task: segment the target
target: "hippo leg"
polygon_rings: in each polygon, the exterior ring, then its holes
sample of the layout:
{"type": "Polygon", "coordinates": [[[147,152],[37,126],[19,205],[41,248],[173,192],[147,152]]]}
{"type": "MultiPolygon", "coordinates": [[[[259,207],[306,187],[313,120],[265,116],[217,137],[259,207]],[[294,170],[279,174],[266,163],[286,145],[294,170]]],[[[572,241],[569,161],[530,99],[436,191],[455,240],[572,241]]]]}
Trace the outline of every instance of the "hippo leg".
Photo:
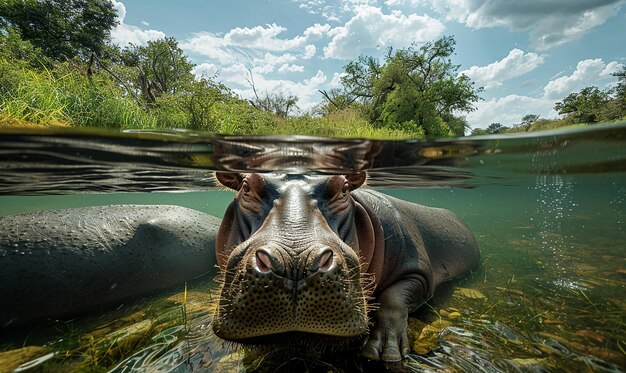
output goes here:
{"type": "Polygon", "coordinates": [[[391,362],[401,361],[403,356],[407,355],[410,350],[407,334],[408,314],[414,310],[427,297],[423,284],[424,279],[413,277],[403,279],[384,290],[378,298],[380,306],[375,315],[376,319],[365,345],[360,352],[362,356],[371,360],[381,360],[391,362]]]}

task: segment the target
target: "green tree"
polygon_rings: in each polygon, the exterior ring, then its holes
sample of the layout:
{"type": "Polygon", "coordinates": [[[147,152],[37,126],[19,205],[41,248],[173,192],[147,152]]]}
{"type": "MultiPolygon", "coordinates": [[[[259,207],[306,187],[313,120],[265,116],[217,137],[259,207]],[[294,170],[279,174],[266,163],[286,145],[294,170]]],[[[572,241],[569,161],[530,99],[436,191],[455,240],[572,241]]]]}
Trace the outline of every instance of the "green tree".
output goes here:
{"type": "Polygon", "coordinates": [[[447,115],[442,118],[449,128],[452,135],[456,137],[460,137],[465,136],[465,133],[471,129],[471,128],[467,121],[464,117],[451,115],[447,115]]]}
{"type": "Polygon", "coordinates": [[[358,97],[344,90],[346,89],[333,88],[327,91],[325,90],[318,90],[323,95],[324,100],[318,110],[322,115],[327,115],[338,110],[344,110],[348,108],[355,102],[358,97]]]}
{"type": "Polygon", "coordinates": [[[192,84],[194,77],[192,71],[194,66],[189,60],[174,38],[168,37],[158,40],[150,41],[145,45],[130,45],[121,52],[120,58],[124,66],[132,68],[124,72],[131,83],[140,94],[143,100],[148,103],[154,103],[160,95],[168,94],[175,95],[182,92],[192,84]]]}
{"type": "Polygon", "coordinates": [[[23,63],[36,68],[43,66],[51,67],[51,62],[43,53],[40,48],[35,47],[29,42],[22,39],[19,30],[15,28],[9,27],[4,32],[0,32],[0,58],[9,61],[20,64],[23,63]]]}
{"type": "Polygon", "coordinates": [[[473,136],[488,135],[489,134],[486,129],[480,128],[474,128],[471,132],[471,136],[473,136]]]}
{"type": "Polygon", "coordinates": [[[554,109],[560,114],[564,114],[573,118],[576,123],[596,123],[602,119],[601,112],[606,106],[606,105],[609,100],[609,94],[605,91],[600,91],[597,87],[593,86],[591,87],[587,87],[578,92],[572,93],[567,96],[561,101],[556,103],[554,109]]]}
{"type": "Polygon", "coordinates": [[[538,120],[539,120],[540,116],[535,114],[526,114],[521,118],[521,122],[520,123],[516,123],[512,125],[512,129],[516,132],[525,132],[529,130],[534,123],[538,120]]]}
{"type": "Polygon", "coordinates": [[[473,136],[482,135],[499,134],[509,129],[509,127],[504,126],[500,123],[496,122],[492,123],[485,129],[480,128],[476,128],[472,130],[471,135],[473,136]]]}
{"type": "Polygon", "coordinates": [[[110,32],[117,25],[116,13],[110,0],[0,0],[0,27],[5,33],[8,27],[18,28],[23,38],[42,50],[45,55],[56,60],[65,60],[77,57],[87,59],[91,53],[101,54],[110,40],[110,32]]]}
{"type": "Polygon", "coordinates": [[[534,123],[538,120],[539,120],[540,116],[535,114],[527,114],[522,117],[521,122],[520,124],[525,127],[528,126],[532,125],[534,123]]]}
{"type": "Polygon", "coordinates": [[[486,128],[486,133],[491,134],[496,134],[501,133],[509,129],[508,127],[504,126],[500,123],[496,122],[492,123],[486,128]]]}
{"type": "Polygon", "coordinates": [[[459,65],[454,65],[451,60],[455,47],[455,40],[451,37],[444,37],[434,42],[426,43],[418,48],[416,45],[395,51],[389,49],[383,65],[372,57],[361,56],[355,61],[349,63],[345,68],[346,73],[342,78],[342,82],[347,91],[358,98],[365,108],[369,118],[372,122],[386,127],[418,130],[422,128],[427,136],[446,136],[463,133],[467,127],[456,117],[460,113],[474,111],[474,103],[480,99],[478,94],[483,88],[474,88],[473,83],[467,76],[458,73],[459,65]]]}

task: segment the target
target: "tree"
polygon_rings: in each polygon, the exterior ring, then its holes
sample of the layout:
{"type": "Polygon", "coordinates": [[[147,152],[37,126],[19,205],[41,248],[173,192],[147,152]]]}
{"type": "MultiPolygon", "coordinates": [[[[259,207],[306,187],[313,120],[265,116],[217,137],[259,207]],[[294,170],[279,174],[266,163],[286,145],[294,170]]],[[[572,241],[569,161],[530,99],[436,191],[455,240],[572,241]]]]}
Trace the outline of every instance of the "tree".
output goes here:
{"type": "Polygon", "coordinates": [[[0,32],[0,58],[15,63],[24,63],[33,67],[50,66],[51,62],[43,53],[40,48],[35,47],[28,41],[23,40],[18,29],[9,26],[4,32],[0,32]]]}
{"type": "Polygon", "coordinates": [[[467,121],[464,117],[458,116],[449,115],[442,118],[449,128],[452,135],[456,137],[460,137],[465,136],[465,132],[470,130],[471,128],[467,121]]]}
{"type": "Polygon", "coordinates": [[[188,87],[193,82],[194,78],[192,71],[194,66],[188,59],[182,49],[178,47],[178,42],[173,37],[167,37],[162,39],[150,41],[144,46],[140,45],[131,45],[123,50],[120,57],[125,66],[133,68],[134,73],[132,85],[136,87],[145,102],[154,103],[158,97],[164,94],[170,94],[174,95],[188,87]]]}
{"type": "Polygon", "coordinates": [[[492,123],[485,129],[480,128],[476,128],[472,130],[471,134],[472,136],[481,135],[486,135],[503,133],[505,131],[509,129],[509,127],[504,126],[500,123],[496,122],[492,123]]]}
{"type": "Polygon", "coordinates": [[[500,123],[496,122],[492,123],[486,128],[486,133],[491,134],[498,134],[503,132],[509,129],[509,127],[504,126],[500,123]]]}
{"type": "Polygon", "coordinates": [[[346,109],[352,105],[356,101],[358,97],[345,90],[346,89],[333,88],[328,91],[324,90],[319,90],[323,97],[324,101],[320,109],[322,115],[326,115],[337,110],[342,110],[346,109]]]}
{"type": "Polygon", "coordinates": [[[480,128],[474,128],[471,132],[471,136],[476,136],[487,135],[489,134],[486,129],[480,128]]]}
{"type": "Polygon", "coordinates": [[[8,27],[15,27],[19,30],[23,38],[42,50],[45,55],[55,60],[66,60],[78,57],[86,60],[92,53],[101,54],[110,39],[110,32],[117,24],[117,15],[110,0],[1,0],[0,5],[0,27],[5,33],[8,27]]]}
{"type": "Polygon", "coordinates": [[[525,127],[527,127],[531,125],[537,121],[540,117],[539,115],[533,114],[527,114],[522,117],[521,122],[520,124],[525,127]]]}
{"type": "Polygon", "coordinates": [[[458,74],[459,66],[453,65],[450,58],[455,48],[455,40],[451,37],[444,37],[434,42],[426,43],[418,48],[415,44],[408,48],[395,51],[389,49],[383,65],[372,57],[361,56],[346,66],[342,82],[346,90],[356,97],[365,107],[369,118],[373,123],[393,128],[398,127],[405,129],[423,129],[427,136],[444,136],[463,133],[466,127],[458,120],[456,114],[475,110],[473,104],[480,99],[478,94],[483,88],[474,88],[473,83],[467,76],[458,74]],[[452,122],[454,122],[454,131],[450,131],[452,122]]]}
{"type": "Polygon", "coordinates": [[[567,96],[560,102],[556,102],[554,109],[560,114],[564,114],[573,118],[578,123],[595,123],[601,120],[601,111],[605,108],[607,103],[609,100],[609,95],[606,91],[602,91],[593,85],[592,87],[587,87],[578,92],[572,93],[567,96]]]}
{"type": "Polygon", "coordinates": [[[513,124],[512,127],[515,131],[513,132],[523,132],[528,131],[533,124],[539,120],[540,116],[535,114],[526,114],[521,118],[521,122],[513,124]]]}

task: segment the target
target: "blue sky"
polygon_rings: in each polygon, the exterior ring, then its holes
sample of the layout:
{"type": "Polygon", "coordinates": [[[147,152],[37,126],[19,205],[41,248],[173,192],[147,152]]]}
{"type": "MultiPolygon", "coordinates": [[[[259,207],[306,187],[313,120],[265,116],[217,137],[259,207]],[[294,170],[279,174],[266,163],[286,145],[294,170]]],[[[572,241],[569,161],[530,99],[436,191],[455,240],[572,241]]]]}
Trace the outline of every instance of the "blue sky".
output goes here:
{"type": "Polygon", "coordinates": [[[247,79],[251,70],[257,90],[295,95],[299,97],[299,106],[304,112],[323,99],[317,90],[338,87],[343,67],[361,54],[381,57],[387,47],[401,48],[434,40],[445,35],[453,35],[458,43],[453,62],[461,66],[460,70],[485,89],[475,111],[465,115],[471,126],[484,128],[494,121],[509,125],[519,122],[524,114],[537,114],[545,118],[555,117],[554,104],[570,93],[592,85],[603,88],[616,80],[610,74],[621,69],[626,62],[626,0],[318,0],[215,0],[209,1],[173,0],[113,0],[121,24],[112,33],[113,41],[123,46],[130,42],[138,44],[166,36],[175,37],[185,52],[196,65],[195,74],[214,77],[247,99],[253,94],[247,79]]]}

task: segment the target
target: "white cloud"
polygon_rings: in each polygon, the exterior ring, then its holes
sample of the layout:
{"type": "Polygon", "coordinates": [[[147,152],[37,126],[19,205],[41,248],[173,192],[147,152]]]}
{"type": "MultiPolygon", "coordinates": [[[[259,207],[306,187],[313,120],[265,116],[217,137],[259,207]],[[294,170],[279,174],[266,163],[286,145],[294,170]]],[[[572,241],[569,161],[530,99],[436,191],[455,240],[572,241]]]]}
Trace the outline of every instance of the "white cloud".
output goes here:
{"type": "Polygon", "coordinates": [[[553,99],[559,99],[570,93],[581,89],[585,86],[590,85],[598,86],[598,82],[606,78],[610,78],[612,73],[619,71],[624,66],[615,61],[605,64],[602,59],[588,59],[579,62],[574,72],[568,76],[562,76],[550,81],[544,88],[544,96],[553,99]]]}
{"type": "Polygon", "coordinates": [[[465,117],[472,128],[487,128],[491,123],[498,122],[505,126],[509,126],[515,123],[519,123],[524,115],[531,114],[537,114],[544,118],[557,115],[553,108],[554,102],[544,97],[536,98],[527,96],[515,95],[510,95],[503,97],[477,102],[477,110],[470,113],[465,117]]]}
{"type": "Polygon", "coordinates": [[[267,52],[263,55],[263,58],[255,58],[253,61],[254,64],[263,63],[271,65],[277,65],[292,62],[297,60],[297,57],[289,53],[287,53],[280,55],[275,55],[271,53],[267,52]]]}
{"type": "Polygon", "coordinates": [[[543,118],[555,118],[558,114],[554,109],[555,103],[561,100],[567,95],[590,85],[594,85],[601,89],[606,87],[611,74],[622,69],[623,65],[615,61],[606,64],[600,59],[587,59],[579,62],[575,71],[571,75],[556,77],[562,74],[557,74],[543,87],[543,96],[535,97],[516,95],[511,95],[479,102],[476,104],[477,110],[467,115],[468,123],[474,128],[485,128],[493,122],[498,122],[508,126],[520,122],[522,117],[527,114],[536,114],[543,118]],[[604,80],[605,84],[598,84],[604,80]]]}
{"type": "Polygon", "coordinates": [[[195,34],[189,39],[183,43],[184,47],[198,53],[210,56],[216,55],[216,49],[226,50],[236,48],[242,48],[278,52],[300,49],[304,48],[312,42],[317,41],[323,37],[332,28],[328,25],[315,24],[305,29],[302,35],[295,36],[294,38],[281,38],[278,36],[288,30],[287,29],[274,23],[263,26],[257,26],[250,28],[246,27],[242,28],[238,27],[230,30],[222,37],[216,34],[204,32],[195,34]]]}
{"type": "MultiPolygon", "coordinates": [[[[247,66],[241,63],[236,63],[228,65],[221,65],[210,63],[203,63],[196,66],[192,71],[196,76],[215,77],[219,81],[232,85],[249,86],[248,79],[250,72],[247,66]]],[[[255,81],[264,74],[265,67],[261,66],[252,69],[255,81]]]]}
{"type": "Polygon", "coordinates": [[[222,38],[212,33],[204,32],[199,33],[195,33],[191,38],[179,43],[179,45],[182,49],[200,54],[210,59],[218,61],[221,64],[231,64],[237,62],[240,55],[235,48],[229,48],[222,38]]]}
{"type": "Polygon", "coordinates": [[[482,67],[477,66],[473,66],[468,69],[461,72],[460,74],[464,74],[476,82],[477,86],[483,86],[487,89],[503,85],[502,82],[522,75],[533,70],[543,63],[544,57],[534,53],[525,53],[522,50],[515,48],[503,59],[482,67]]]}
{"type": "Polygon", "coordinates": [[[340,0],[341,8],[342,12],[352,12],[357,8],[364,6],[373,6],[377,5],[377,0],[340,0]]]}
{"type": "MultiPolygon", "coordinates": [[[[113,6],[117,14],[118,25],[111,31],[111,38],[113,42],[121,46],[124,46],[130,43],[139,45],[147,43],[150,40],[155,40],[163,38],[166,36],[163,32],[155,30],[144,30],[137,26],[125,24],[124,21],[126,14],[126,9],[124,3],[113,0],[113,6]]],[[[148,23],[144,21],[144,25],[148,26],[148,23]]]]}
{"type": "Polygon", "coordinates": [[[265,65],[255,66],[251,69],[252,73],[257,74],[267,74],[274,71],[274,66],[269,64],[267,64],[265,65]]]}
{"type": "Polygon", "coordinates": [[[396,7],[409,6],[414,7],[422,5],[425,3],[425,0],[385,0],[385,4],[390,7],[396,7]]]}
{"type": "Polygon", "coordinates": [[[329,88],[338,88],[342,86],[341,79],[343,76],[348,75],[344,72],[340,73],[335,72],[333,75],[333,77],[329,85],[329,88]]]}
{"type": "Polygon", "coordinates": [[[312,45],[306,45],[305,48],[302,58],[306,60],[313,58],[315,55],[317,50],[315,45],[311,44],[312,45]]]}
{"type": "Polygon", "coordinates": [[[262,63],[277,65],[295,61],[297,57],[290,53],[285,53],[280,56],[269,52],[297,52],[304,59],[312,58],[315,54],[315,44],[310,44],[328,36],[326,34],[331,30],[331,26],[316,23],[304,30],[301,34],[291,38],[283,38],[279,36],[288,30],[284,27],[274,24],[253,27],[235,28],[223,35],[206,32],[195,33],[192,37],[180,43],[182,49],[199,54],[212,60],[216,60],[221,64],[227,64],[251,62],[255,64],[262,63]],[[262,58],[258,56],[265,52],[262,58]]]}
{"type": "Polygon", "coordinates": [[[303,33],[303,39],[295,38],[295,39],[308,42],[317,41],[325,37],[330,30],[331,26],[327,24],[322,25],[317,23],[312,26],[308,27],[303,33]]]}
{"type": "Polygon", "coordinates": [[[336,13],[331,11],[332,12],[323,12],[321,15],[329,22],[340,22],[340,18],[338,17],[336,13]]]}
{"type": "Polygon", "coordinates": [[[625,2],[624,0],[545,0],[525,1],[493,0],[486,2],[482,0],[429,0],[433,8],[450,20],[455,20],[475,29],[490,27],[505,27],[513,31],[528,31],[531,39],[533,48],[544,50],[579,38],[591,29],[603,23],[606,19],[615,14],[625,2]]]}
{"type": "Polygon", "coordinates": [[[266,50],[277,51],[283,51],[293,48],[290,44],[298,43],[293,39],[283,39],[277,38],[278,35],[288,30],[287,29],[274,23],[264,26],[256,26],[252,28],[239,28],[239,27],[232,29],[225,34],[223,39],[226,44],[232,46],[236,46],[266,50]]]}
{"type": "Polygon", "coordinates": [[[323,9],[326,4],[326,0],[291,0],[294,2],[299,4],[299,8],[304,10],[311,14],[318,14],[320,9],[323,9]]]}
{"type": "Polygon", "coordinates": [[[199,77],[211,77],[215,76],[218,72],[220,67],[216,65],[211,63],[203,63],[198,65],[197,65],[192,69],[193,74],[199,77]]]}
{"type": "Polygon", "coordinates": [[[300,65],[294,65],[296,64],[291,65],[287,64],[283,64],[278,70],[279,73],[292,72],[303,72],[304,70],[304,66],[300,65]]]}
{"type": "Polygon", "coordinates": [[[433,40],[442,34],[445,27],[440,21],[426,15],[421,16],[413,14],[407,16],[398,11],[390,14],[384,14],[380,8],[364,5],[354,9],[355,14],[345,25],[332,29],[329,33],[332,37],[331,41],[324,49],[324,56],[329,58],[344,59],[356,58],[365,48],[371,48],[391,46],[398,48],[406,47],[412,42],[423,42],[433,40]]]}

